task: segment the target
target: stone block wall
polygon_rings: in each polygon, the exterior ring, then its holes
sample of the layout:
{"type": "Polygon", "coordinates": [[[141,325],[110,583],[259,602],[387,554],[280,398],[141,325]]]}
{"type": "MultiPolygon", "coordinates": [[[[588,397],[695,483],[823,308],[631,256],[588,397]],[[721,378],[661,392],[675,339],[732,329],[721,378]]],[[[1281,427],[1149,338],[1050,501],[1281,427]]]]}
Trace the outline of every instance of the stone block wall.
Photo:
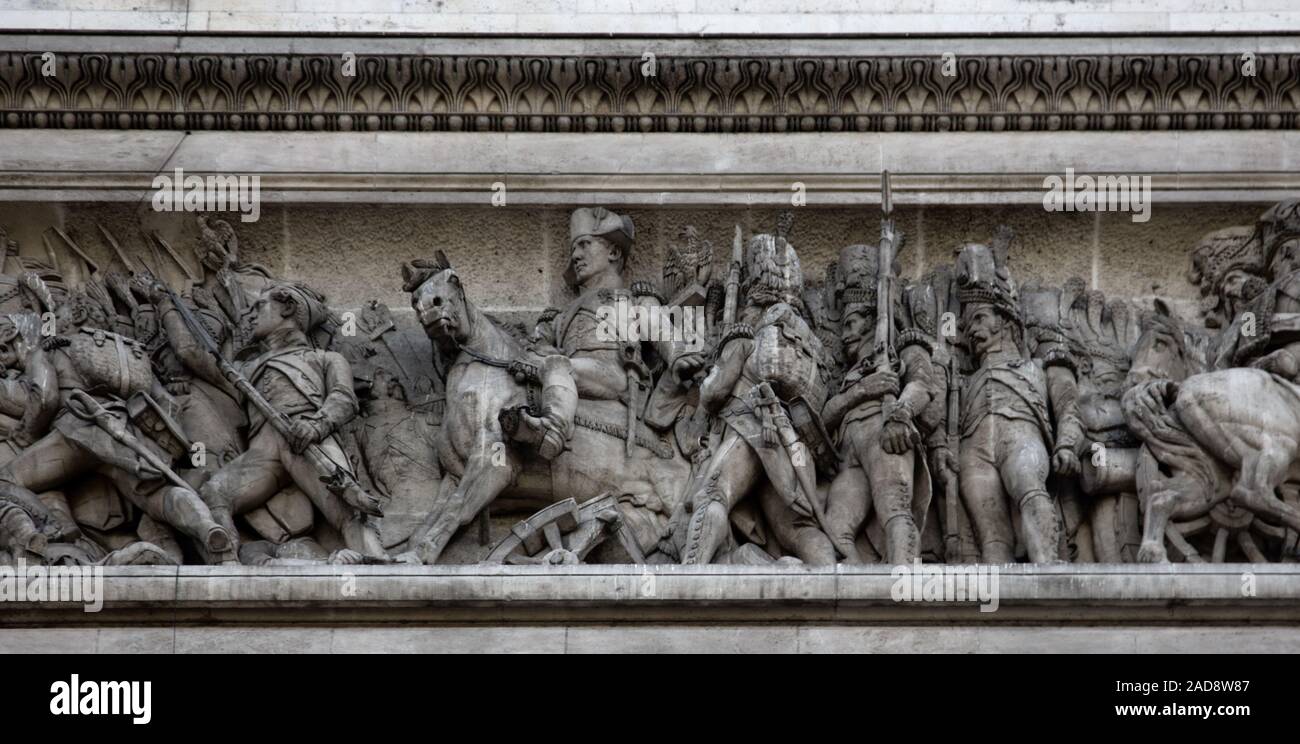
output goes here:
{"type": "MultiPolygon", "coordinates": [[[[356,308],[369,299],[379,299],[399,312],[408,312],[408,298],[400,291],[400,263],[444,251],[461,273],[473,300],[489,311],[527,315],[571,298],[562,278],[568,250],[568,209],[560,207],[447,206],[408,204],[264,204],[259,221],[242,224],[233,216],[244,260],[265,264],[275,274],[299,279],[321,289],[337,309],[356,308]]],[[[1171,299],[1188,318],[1194,318],[1196,291],[1185,279],[1190,248],[1208,231],[1234,225],[1251,225],[1268,203],[1154,204],[1148,223],[1134,223],[1128,213],[1050,213],[1038,205],[922,205],[898,207],[896,225],[907,237],[901,261],[905,277],[917,278],[952,259],[952,251],[968,241],[986,241],[999,223],[1011,226],[1019,236],[1011,251],[1011,267],[1018,281],[1038,280],[1057,285],[1074,276],[1110,296],[1143,299],[1156,295],[1171,299]]],[[[192,214],[153,212],[146,203],[0,203],[0,225],[19,243],[23,254],[44,257],[41,233],[53,225],[61,228],[106,269],[115,259],[95,224],[104,224],[133,256],[148,257],[146,231],[157,230],[196,267],[192,250],[198,235],[192,214]]],[[[692,225],[714,245],[717,272],[725,265],[736,223],[747,234],[774,229],[780,209],[731,207],[689,208],[629,208],[638,236],[627,279],[660,279],[664,258],[682,226],[692,225]]],[[[875,241],[879,230],[879,209],[865,207],[796,208],[792,240],[799,250],[806,278],[815,283],[846,244],[875,241]]],[[[181,279],[178,268],[168,265],[163,268],[170,278],[181,279]]]]}

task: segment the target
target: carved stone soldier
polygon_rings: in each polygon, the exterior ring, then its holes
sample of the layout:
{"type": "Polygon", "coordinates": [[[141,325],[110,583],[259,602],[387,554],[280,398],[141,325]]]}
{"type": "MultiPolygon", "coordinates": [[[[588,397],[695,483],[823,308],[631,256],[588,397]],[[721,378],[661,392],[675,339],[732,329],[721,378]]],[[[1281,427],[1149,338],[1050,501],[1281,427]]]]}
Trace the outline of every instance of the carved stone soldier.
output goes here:
{"type": "Polygon", "coordinates": [[[1239,305],[1240,309],[1219,344],[1212,366],[1216,369],[1244,366],[1258,367],[1293,382],[1300,381],[1300,200],[1278,203],[1261,216],[1247,245],[1241,250],[1245,253],[1259,252],[1270,284],[1263,288],[1255,288],[1252,299],[1239,305]]]}
{"type": "Polygon", "coordinates": [[[0,469],[0,492],[25,496],[56,489],[94,471],[106,476],[124,496],[152,518],[168,524],[195,539],[212,563],[236,562],[234,536],[217,523],[198,495],[170,468],[188,450],[189,442],[170,415],[176,406],[154,376],[144,347],[135,341],[101,329],[106,320],[102,307],[83,295],[74,295],[57,310],[56,319],[59,333],[42,343],[49,368],[38,373],[30,364],[27,373],[34,386],[30,404],[34,407],[25,429],[35,441],[0,469]]]}
{"type": "Polygon", "coordinates": [[[866,518],[873,506],[884,529],[886,560],[893,564],[909,564],[920,556],[921,529],[930,498],[930,484],[924,455],[916,453],[922,437],[915,423],[916,416],[931,402],[935,389],[930,355],[933,343],[916,329],[901,327],[902,307],[895,314],[900,370],[874,369],[872,355],[876,345],[878,251],[874,246],[852,245],[840,253],[841,273],[851,283],[842,292],[841,331],[842,351],[849,366],[838,393],[827,401],[822,415],[827,427],[838,430],[837,444],[844,459],[830,489],[826,514],[828,530],[837,550],[852,563],[865,562],[854,544],[866,518]],[[884,396],[897,396],[897,400],[885,408],[884,396]]]}
{"type": "Polygon", "coordinates": [[[286,439],[253,404],[248,405],[249,449],[216,472],[201,488],[202,495],[220,521],[233,531],[233,516],[255,509],[291,483],[303,491],[332,526],[339,530],[348,548],[372,556],[385,556],[375,525],[323,482],[324,475],[302,453],[311,445],[319,445],[333,465],[351,474],[352,467],[335,434],[357,414],[359,406],[353,390],[351,368],[340,353],[313,348],[307,335],[323,321],[327,312],[321,297],[301,284],[278,284],[262,293],[250,309],[252,316],[251,340],[261,345],[262,353],[241,365],[242,374],[276,410],[290,417],[293,435],[286,439]]]}
{"type": "Polygon", "coordinates": [[[1233,226],[1212,231],[1203,236],[1193,249],[1187,279],[1198,288],[1201,296],[1201,309],[1206,327],[1213,329],[1226,328],[1244,308],[1245,304],[1259,294],[1267,285],[1268,267],[1264,264],[1263,246],[1252,238],[1255,230],[1250,226],[1233,226]]]}
{"type": "MultiPolygon", "coordinates": [[[[547,323],[539,324],[534,352],[542,357],[556,351],[570,360],[571,373],[561,365],[550,365],[550,374],[542,364],[519,364],[520,372],[540,380],[543,389],[540,417],[522,409],[513,438],[536,445],[541,456],[549,460],[559,454],[572,433],[576,399],[622,403],[606,406],[611,414],[623,410],[624,437],[634,439],[651,391],[652,379],[641,341],[624,338],[621,327],[611,329],[610,314],[621,303],[644,310],[664,304],[649,282],[635,282],[625,289],[623,275],[636,234],[631,219],[602,208],[584,208],[573,211],[570,224],[571,253],[564,279],[579,295],[547,323]]],[[[661,428],[671,427],[683,406],[679,382],[689,380],[702,363],[702,357],[670,339],[651,339],[670,376],[649,404],[650,420],[661,428]]]]}
{"type": "Polygon", "coordinates": [[[242,325],[246,314],[257,297],[276,282],[267,269],[259,265],[242,263],[239,258],[237,234],[227,221],[199,216],[197,220],[200,232],[197,250],[204,272],[203,280],[193,288],[193,299],[197,305],[223,317],[230,329],[228,340],[236,352],[248,342],[242,325]]]}
{"type": "Polygon", "coordinates": [[[824,432],[818,416],[826,391],[822,344],[800,311],[803,282],[798,256],[783,235],[761,234],[750,239],[745,264],[745,306],[734,324],[723,331],[718,358],[700,388],[700,405],[719,416],[721,428],[688,491],[685,507],[691,516],[682,529],[680,555],[682,563],[697,564],[728,558],[733,546],[730,518],[747,497],[754,496],[772,540],[765,548],[772,556],[793,555],[810,564],[834,564],[835,549],[824,531],[822,509],[816,487],[816,453],[824,432]],[[805,424],[796,430],[796,420],[805,424]]]}
{"type": "MultiPolygon", "coordinates": [[[[1048,376],[1039,362],[1029,359],[1015,284],[1006,267],[1007,241],[995,241],[993,245],[967,244],[960,253],[956,271],[964,334],[977,368],[966,379],[962,394],[959,459],[961,495],[979,543],[983,563],[1006,563],[1014,561],[1016,538],[1012,509],[1019,509],[1028,558],[1035,563],[1058,563],[1062,525],[1057,503],[1045,486],[1053,462],[1048,453],[1055,442],[1048,405],[1048,376]]],[[[1056,448],[1056,468],[1061,471],[1077,468],[1076,442],[1067,441],[1056,448]]]]}

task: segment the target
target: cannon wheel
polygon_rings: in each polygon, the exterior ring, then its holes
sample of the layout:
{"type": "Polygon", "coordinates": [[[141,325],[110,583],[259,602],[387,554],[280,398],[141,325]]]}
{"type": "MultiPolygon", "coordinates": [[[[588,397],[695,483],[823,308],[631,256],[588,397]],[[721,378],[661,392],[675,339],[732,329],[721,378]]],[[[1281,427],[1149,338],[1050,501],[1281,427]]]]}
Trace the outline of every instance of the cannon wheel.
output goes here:
{"type": "Polygon", "coordinates": [[[580,505],[572,497],[550,505],[514,525],[509,534],[496,545],[485,559],[485,563],[522,565],[561,564],[581,563],[588,553],[611,535],[616,535],[636,563],[645,563],[645,558],[618,512],[614,495],[607,493],[580,505]]]}
{"type": "MultiPolygon", "coordinates": [[[[1270,559],[1260,547],[1256,537],[1280,539],[1283,544],[1283,555],[1294,554],[1297,539],[1293,531],[1267,523],[1256,517],[1254,513],[1227,500],[1216,505],[1207,515],[1184,522],[1170,522],[1165,531],[1166,542],[1188,563],[1205,563],[1207,559],[1187,538],[1213,532],[1215,539],[1207,562],[1216,563],[1225,562],[1229,545],[1235,543],[1250,562],[1274,562],[1276,558],[1270,559]]],[[[1295,493],[1283,497],[1294,504],[1297,499],[1295,493]]]]}

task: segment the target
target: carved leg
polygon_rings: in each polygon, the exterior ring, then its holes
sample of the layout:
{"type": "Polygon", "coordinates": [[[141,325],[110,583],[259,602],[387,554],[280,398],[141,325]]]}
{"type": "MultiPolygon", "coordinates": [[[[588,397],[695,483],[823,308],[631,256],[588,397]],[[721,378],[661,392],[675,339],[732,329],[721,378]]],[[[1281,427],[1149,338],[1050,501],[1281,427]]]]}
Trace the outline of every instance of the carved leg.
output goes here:
{"type": "Polygon", "coordinates": [[[532,416],[524,406],[502,410],[499,415],[499,422],[504,434],[514,440],[535,447],[540,457],[549,461],[560,454],[573,434],[574,424],[578,401],[578,393],[570,360],[566,356],[550,355],[544,359],[541,370],[541,416],[532,416]]]}
{"type": "Polygon", "coordinates": [[[1270,437],[1265,439],[1262,448],[1243,457],[1241,469],[1232,487],[1231,494],[1232,498],[1246,508],[1282,522],[1292,529],[1300,530],[1300,510],[1282,500],[1277,494],[1277,490],[1285,480],[1295,449],[1293,442],[1289,448],[1270,437]]]}
{"type": "Polygon", "coordinates": [[[747,493],[762,476],[763,470],[761,462],[745,441],[729,429],[726,435],[703,468],[700,475],[689,487],[693,490],[687,496],[687,505],[694,508],[687,526],[686,544],[682,552],[682,564],[709,564],[725,544],[730,531],[729,516],[731,508],[747,493]]]}
{"type": "Polygon", "coordinates": [[[144,500],[143,508],[152,517],[174,526],[182,532],[194,538],[204,550],[209,562],[218,565],[239,563],[237,555],[237,536],[215,521],[207,507],[198,495],[192,491],[175,486],[166,486],[157,493],[162,499],[161,509],[153,507],[149,499],[144,500]]]}
{"type": "Polygon", "coordinates": [[[1169,519],[1179,498],[1178,492],[1168,489],[1163,489],[1150,494],[1142,494],[1144,518],[1143,537],[1137,556],[1138,562],[1149,563],[1169,563],[1167,551],[1164,545],[1164,536],[1169,519]]]}
{"type": "Polygon", "coordinates": [[[1036,563],[1061,563],[1060,542],[1062,531],[1061,515],[1055,500],[1045,491],[1050,461],[1041,435],[1035,426],[1023,421],[1001,422],[998,443],[999,472],[1003,486],[1020,510],[1024,537],[1030,561],[1036,563]]]}
{"type": "Polygon", "coordinates": [[[254,438],[249,449],[224,466],[209,478],[200,490],[199,495],[207,506],[214,521],[221,525],[230,536],[234,552],[238,553],[239,535],[233,519],[234,515],[246,512],[263,504],[290,482],[288,473],[280,462],[279,447],[280,436],[267,425],[254,438]]]}
{"type": "Polygon", "coordinates": [[[412,532],[407,542],[408,550],[414,553],[422,563],[430,564],[435,563],[446,541],[433,538],[446,530],[455,531],[453,512],[451,505],[453,496],[459,487],[460,479],[451,474],[446,474],[439,483],[432,505],[421,521],[412,532]]]}
{"type": "MultiPolygon", "coordinates": [[[[361,513],[342,496],[330,490],[321,479],[320,471],[303,456],[294,454],[277,434],[277,443],[281,466],[288,475],[288,479],[304,493],[331,526],[339,531],[347,548],[372,557],[386,557],[387,553],[383,550],[377,528],[368,516],[361,513]]],[[[330,436],[318,444],[330,461],[344,468],[350,468],[347,457],[336,438],[330,436]]],[[[370,498],[361,491],[361,501],[370,498]]]]}
{"type": "Polygon", "coordinates": [[[1025,538],[1030,562],[1035,563],[1065,563],[1060,557],[1059,546],[1062,531],[1060,515],[1055,502],[1046,490],[1038,489],[1029,492],[1021,498],[1019,505],[1023,519],[1025,538]]]}
{"type": "Polygon", "coordinates": [[[857,534],[868,515],[870,507],[870,486],[865,471],[856,464],[846,464],[836,476],[829,490],[826,514],[831,539],[837,551],[845,557],[845,562],[851,564],[861,564],[865,562],[856,547],[855,543],[857,534]]]}
{"type": "Polygon", "coordinates": [[[466,465],[464,475],[458,480],[445,477],[443,488],[452,488],[446,498],[439,500],[439,506],[427,516],[425,522],[413,533],[409,544],[425,564],[434,564],[458,530],[468,524],[504,490],[514,483],[521,467],[516,456],[507,447],[502,461],[501,454],[494,454],[492,443],[485,443],[484,451],[472,455],[466,465]],[[495,458],[500,464],[494,463],[495,458]]]}
{"type": "Polygon", "coordinates": [[[25,511],[42,519],[56,518],[36,494],[53,490],[91,470],[97,462],[90,454],[68,441],[61,433],[55,431],[48,434],[24,450],[0,469],[0,491],[6,500],[22,505],[25,511]]]}
{"type": "Polygon", "coordinates": [[[992,458],[992,446],[982,444],[987,439],[985,428],[991,424],[987,418],[971,437],[963,440],[960,455],[960,494],[980,549],[980,562],[998,564],[1014,562],[1015,535],[999,472],[992,458]]]}
{"type": "Polygon", "coordinates": [[[910,565],[921,556],[921,536],[913,510],[913,480],[915,450],[910,450],[902,454],[885,453],[880,447],[878,438],[872,438],[871,450],[866,455],[866,465],[871,484],[870,490],[876,510],[884,526],[886,538],[886,561],[893,565],[910,565]]]}
{"type": "Polygon", "coordinates": [[[765,483],[758,495],[760,505],[768,525],[785,551],[792,554],[808,565],[835,565],[836,553],[829,537],[822,531],[814,516],[804,505],[790,505],[771,483],[765,483]]]}

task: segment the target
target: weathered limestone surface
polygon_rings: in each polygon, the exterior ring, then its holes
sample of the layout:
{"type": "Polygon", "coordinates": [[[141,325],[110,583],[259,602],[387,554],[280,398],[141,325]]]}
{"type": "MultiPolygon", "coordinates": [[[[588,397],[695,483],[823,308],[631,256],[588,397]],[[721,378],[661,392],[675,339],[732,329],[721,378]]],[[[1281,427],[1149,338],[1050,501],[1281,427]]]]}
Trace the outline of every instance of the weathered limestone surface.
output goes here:
{"type": "MultiPolygon", "coordinates": [[[[349,205],[264,205],[260,221],[237,225],[247,259],[320,288],[340,311],[375,297],[400,312],[410,313],[395,267],[405,261],[425,257],[435,247],[457,257],[457,267],[488,311],[534,313],[572,297],[560,277],[567,257],[567,209],[520,206],[459,208],[395,204],[349,205]]],[[[1051,214],[1033,205],[900,207],[898,225],[908,244],[903,259],[904,276],[914,279],[951,260],[954,247],[990,234],[997,224],[1010,224],[1020,237],[1010,256],[1017,274],[1056,284],[1075,276],[1111,296],[1143,298],[1159,295],[1186,306],[1195,300],[1195,289],[1185,281],[1188,251],[1208,231],[1228,224],[1250,225],[1268,204],[1155,204],[1149,223],[1133,223],[1128,213],[1051,214]]],[[[80,237],[91,256],[108,263],[113,254],[94,226],[98,221],[139,251],[145,244],[146,230],[158,229],[174,245],[191,245],[198,230],[185,213],[160,213],[116,203],[20,203],[0,203],[0,222],[30,255],[40,256],[41,232],[54,224],[80,237]]],[[[683,225],[694,225],[705,239],[724,245],[736,223],[756,232],[775,224],[779,208],[644,208],[630,211],[639,232],[629,277],[656,280],[670,244],[683,225]]],[[[849,241],[867,239],[878,228],[876,211],[865,206],[795,209],[800,258],[815,268],[828,264],[849,241]]]]}
{"type": "MultiPolygon", "coordinates": [[[[235,224],[242,260],[323,291],[334,311],[357,310],[372,298],[390,305],[414,355],[427,367],[431,351],[409,307],[438,293],[401,291],[398,266],[440,255],[423,282],[452,271],[467,297],[498,320],[532,327],[540,311],[575,299],[561,277],[571,256],[573,207],[602,205],[618,210],[591,221],[630,219],[637,230],[624,280],[658,280],[686,224],[724,255],[734,229],[771,241],[794,189],[807,195],[791,234],[809,288],[824,289],[822,273],[849,244],[877,241],[882,170],[893,172],[896,229],[905,237],[900,279],[909,284],[952,262],[954,249],[1014,231],[1008,262],[1014,278],[1058,287],[1073,276],[1111,300],[1148,308],[1159,297],[1189,320],[1206,308],[1187,277],[1189,251],[1212,229],[1253,225],[1267,207],[1300,192],[1295,42],[1300,13],[1283,0],[1153,0],[1139,5],[1101,0],[892,0],[864,13],[857,2],[763,0],[726,7],[700,0],[607,3],[584,0],[388,0],[271,2],[267,0],[16,0],[1,11],[0,86],[0,222],[26,258],[44,261],[48,228],[63,230],[105,268],[115,263],[101,225],[138,261],[155,229],[193,265],[200,234],[191,214],[153,212],[151,182],[157,174],[243,173],[262,177],[261,220],[235,224]],[[1060,214],[1042,209],[1044,178],[1066,170],[1151,176],[1151,221],[1136,223],[1129,212],[1060,214]],[[47,81],[32,67],[44,51],[57,55],[59,73],[47,81]],[[361,79],[345,80],[339,64],[349,52],[360,59],[361,79]],[[1242,80],[1243,54],[1259,55],[1260,76],[1242,80]],[[638,71],[646,53],[660,59],[653,81],[638,71]],[[959,75],[940,72],[944,54],[956,55],[959,75]],[[737,39],[778,29],[791,38],[737,39]],[[490,206],[503,186],[507,206],[490,206]]],[[[103,614],[53,604],[0,606],[0,651],[278,652],[461,651],[1143,651],[1300,652],[1300,574],[1293,564],[1146,564],[999,565],[998,612],[981,614],[973,603],[898,602],[887,566],[485,566],[109,567],[103,614]]],[[[476,562],[522,515],[503,508],[487,517],[481,546],[477,524],[461,526],[442,563],[476,562]]],[[[157,278],[182,287],[179,269],[168,263],[157,278]]]]}
{"type": "Polygon", "coordinates": [[[769,651],[774,652],[1167,652],[1197,648],[1220,653],[1300,651],[1300,576],[1291,565],[1154,566],[1000,567],[1000,609],[982,614],[973,603],[894,602],[890,592],[895,579],[885,567],[792,568],[579,566],[575,567],[348,567],[259,570],[206,567],[106,569],[104,611],[88,615],[78,606],[17,607],[0,615],[0,651],[50,652],[243,653],[294,652],[344,653],[386,651],[453,652],[769,651]],[[1245,576],[1252,576],[1255,596],[1243,597],[1245,576]]]}
{"type": "Polygon", "coordinates": [[[1021,33],[1043,34],[1280,31],[1300,26],[1294,6],[1282,0],[1164,0],[1136,3],[1119,0],[1092,0],[1064,3],[1047,0],[890,0],[865,6],[852,0],[771,0],[734,4],[697,0],[306,0],[279,2],[275,0],[69,0],[53,3],[42,0],[18,0],[0,14],[0,24],[17,29],[203,32],[278,32],[570,34],[577,30],[592,34],[769,34],[774,28],[789,34],[1021,33]]]}

